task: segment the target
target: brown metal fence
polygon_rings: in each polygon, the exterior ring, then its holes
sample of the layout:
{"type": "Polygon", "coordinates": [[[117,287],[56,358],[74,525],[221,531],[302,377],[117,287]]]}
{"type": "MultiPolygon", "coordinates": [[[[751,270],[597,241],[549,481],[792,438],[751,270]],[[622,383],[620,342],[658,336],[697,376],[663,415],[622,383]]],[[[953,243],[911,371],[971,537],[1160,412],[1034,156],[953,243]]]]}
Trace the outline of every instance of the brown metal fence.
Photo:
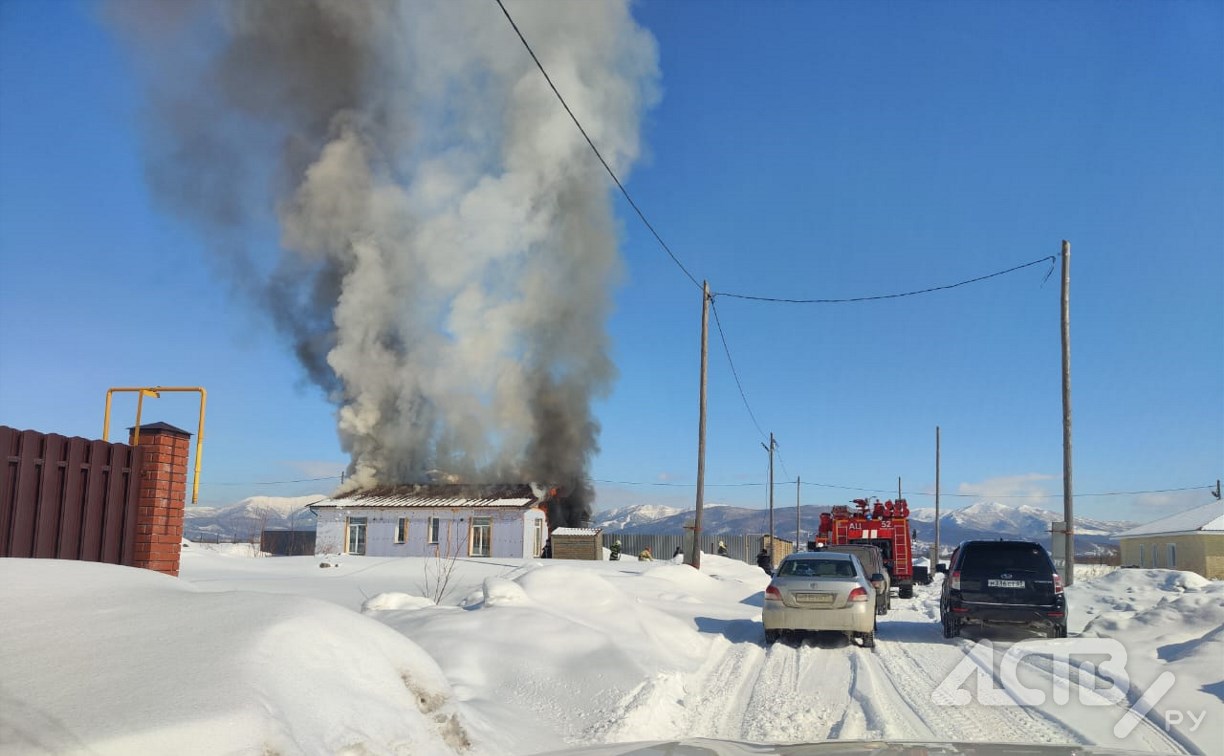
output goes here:
{"type": "Polygon", "coordinates": [[[138,514],[139,474],[144,450],[122,444],[0,427],[0,557],[60,558],[134,565],[138,514]]]}

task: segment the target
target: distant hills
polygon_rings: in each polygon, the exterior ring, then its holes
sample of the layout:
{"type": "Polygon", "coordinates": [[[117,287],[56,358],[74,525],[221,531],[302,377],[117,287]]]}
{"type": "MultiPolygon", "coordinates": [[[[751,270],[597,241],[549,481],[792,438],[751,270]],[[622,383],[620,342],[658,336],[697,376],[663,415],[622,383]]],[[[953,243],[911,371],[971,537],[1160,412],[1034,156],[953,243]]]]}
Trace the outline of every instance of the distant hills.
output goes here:
{"type": "Polygon", "coordinates": [[[244,499],[234,504],[221,507],[190,507],[185,510],[184,523],[184,538],[195,541],[208,542],[224,541],[253,542],[258,541],[262,530],[297,530],[314,531],[316,523],[316,517],[306,508],[308,504],[327,498],[322,494],[291,497],[256,496],[244,499]]]}
{"type": "MultiPolygon", "coordinates": [[[[263,529],[315,530],[315,517],[305,506],[327,497],[321,494],[293,497],[254,496],[225,507],[193,507],[186,510],[183,536],[192,541],[252,541],[263,529]]],[[[940,541],[949,548],[962,540],[1007,537],[1028,539],[1050,544],[1050,524],[1062,518],[1058,513],[1027,505],[1013,506],[992,502],[982,502],[940,513],[940,541]]],[[[595,512],[591,526],[617,532],[680,535],[693,518],[693,511],[658,505],[642,504],[595,512]]],[[[753,535],[769,532],[768,510],[710,504],[703,509],[703,534],[708,536],[725,535],[753,535]]],[[[1109,538],[1140,523],[1082,518],[1077,521],[1076,552],[1086,554],[1117,551],[1118,543],[1109,538]]],[[[911,510],[911,521],[919,546],[929,547],[934,538],[934,511],[931,507],[911,510]]],[[[795,540],[795,507],[774,507],[774,532],[780,539],[795,540]]],[[[810,505],[799,508],[804,542],[816,527],[821,512],[829,511],[827,506],[810,505]]]]}
{"type": "MultiPolygon", "coordinates": [[[[983,501],[959,509],[942,511],[940,518],[940,543],[951,546],[964,540],[1006,537],[1023,538],[1049,544],[1051,523],[1061,520],[1061,516],[1051,511],[1026,505],[1013,506],[983,501]]],[[[637,505],[595,513],[592,526],[629,533],[680,534],[693,517],[693,511],[652,505],[637,505]]],[[[769,531],[768,510],[723,506],[706,506],[703,511],[703,535],[736,534],[759,534],[769,531]]],[[[1082,518],[1077,521],[1076,545],[1078,553],[1115,552],[1118,544],[1110,538],[1113,534],[1135,527],[1137,523],[1126,521],[1110,521],[1082,518]]],[[[934,508],[911,509],[911,523],[919,543],[928,547],[934,540],[934,508]]],[[[774,532],[780,539],[795,540],[797,510],[792,506],[774,508],[774,532]]],[[[828,511],[829,506],[800,506],[800,526],[805,542],[817,525],[820,513],[828,511]]]]}

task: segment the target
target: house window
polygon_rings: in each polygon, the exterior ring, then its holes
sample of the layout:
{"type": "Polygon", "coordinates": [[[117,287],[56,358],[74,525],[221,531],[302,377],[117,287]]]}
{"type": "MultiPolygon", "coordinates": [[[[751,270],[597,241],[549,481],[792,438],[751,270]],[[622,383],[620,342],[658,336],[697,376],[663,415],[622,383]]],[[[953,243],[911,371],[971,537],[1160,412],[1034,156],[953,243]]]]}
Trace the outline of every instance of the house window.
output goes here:
{"type": "Polygon", "coordinates": [[[363,517],[352,517],[347,519],[346,530],[346,554],[364,555],[366,550],[366,540],[367,518],[363,517]]]}
{"type": "Polygon", "coordinates": [[[1171,569],[1176,568],[1176,545],[1170,542],[1167,546],[1167,568],[1171,569]]]}
{"type": "Polygon", "coordinates": [[[543,518],[535,520],[534,526],[534,539],[533,556],[539,556],[542,552],[546,540],[545,521],[543,518]]]}
{"type": "Polygon", "coordinates": [[[1138,565],[1141,567],[1145,567],[1145,557],[1146,559],[1145,550],[1145,544],[1140,543],[1138,547],[1138,565]]]}
{"type": "Polygon", "coordinates": [[[473,517],[471,523],[471,556],[490,556],[491,529],[491,518],[487,517],[473,517]]]}
{"type": "Polygon", "coordinates": [[[428,540],[428,544],[438,544],[440,541],[440,518],[436,517],[429,517],[427,526],[428,540]]]}
{"type": "Polygon", "coordinates": [[[400,544],[405,543],[407,539],[408,527],[408,518],[404,517],[400,517],[397,521],[395,536],[395,543],[400,544]]]}

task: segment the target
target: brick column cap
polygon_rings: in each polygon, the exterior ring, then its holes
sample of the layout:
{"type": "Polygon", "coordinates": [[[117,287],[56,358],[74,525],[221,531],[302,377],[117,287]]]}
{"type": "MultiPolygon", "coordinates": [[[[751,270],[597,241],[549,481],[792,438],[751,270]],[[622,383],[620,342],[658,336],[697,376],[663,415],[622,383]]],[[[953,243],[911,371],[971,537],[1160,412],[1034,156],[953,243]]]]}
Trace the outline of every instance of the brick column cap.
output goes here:
{"type": "MultiPolygon", "coordinates": [[[[164,422],[158,422],[143,424],[140,427],[141,435],[149,434],[152,435],[160,434],[169,435],[174,435],[186,438],[190,438],[192,434],[190,432],[164,422]]],[[[129,437],[134,433],[136,425],[128,427],[129,437]]]]}

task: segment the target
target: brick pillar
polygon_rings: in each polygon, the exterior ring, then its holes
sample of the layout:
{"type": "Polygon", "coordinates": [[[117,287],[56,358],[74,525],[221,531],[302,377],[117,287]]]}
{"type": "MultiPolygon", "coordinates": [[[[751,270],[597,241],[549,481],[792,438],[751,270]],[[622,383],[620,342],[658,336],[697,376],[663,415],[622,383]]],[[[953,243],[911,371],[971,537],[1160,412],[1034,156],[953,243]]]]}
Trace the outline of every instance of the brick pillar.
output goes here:
{"type": "MultiPolygon", "coordinates": [[[[144,455],[139,481],[138,511],[134,566],[145,568],[176,576],[179,572],[190,441],[190,433],[165,423],[141,425],[139,443],[144,455]]],[[[130,428],[129,445],[134,435],[134,428],[130,428]]]]}

